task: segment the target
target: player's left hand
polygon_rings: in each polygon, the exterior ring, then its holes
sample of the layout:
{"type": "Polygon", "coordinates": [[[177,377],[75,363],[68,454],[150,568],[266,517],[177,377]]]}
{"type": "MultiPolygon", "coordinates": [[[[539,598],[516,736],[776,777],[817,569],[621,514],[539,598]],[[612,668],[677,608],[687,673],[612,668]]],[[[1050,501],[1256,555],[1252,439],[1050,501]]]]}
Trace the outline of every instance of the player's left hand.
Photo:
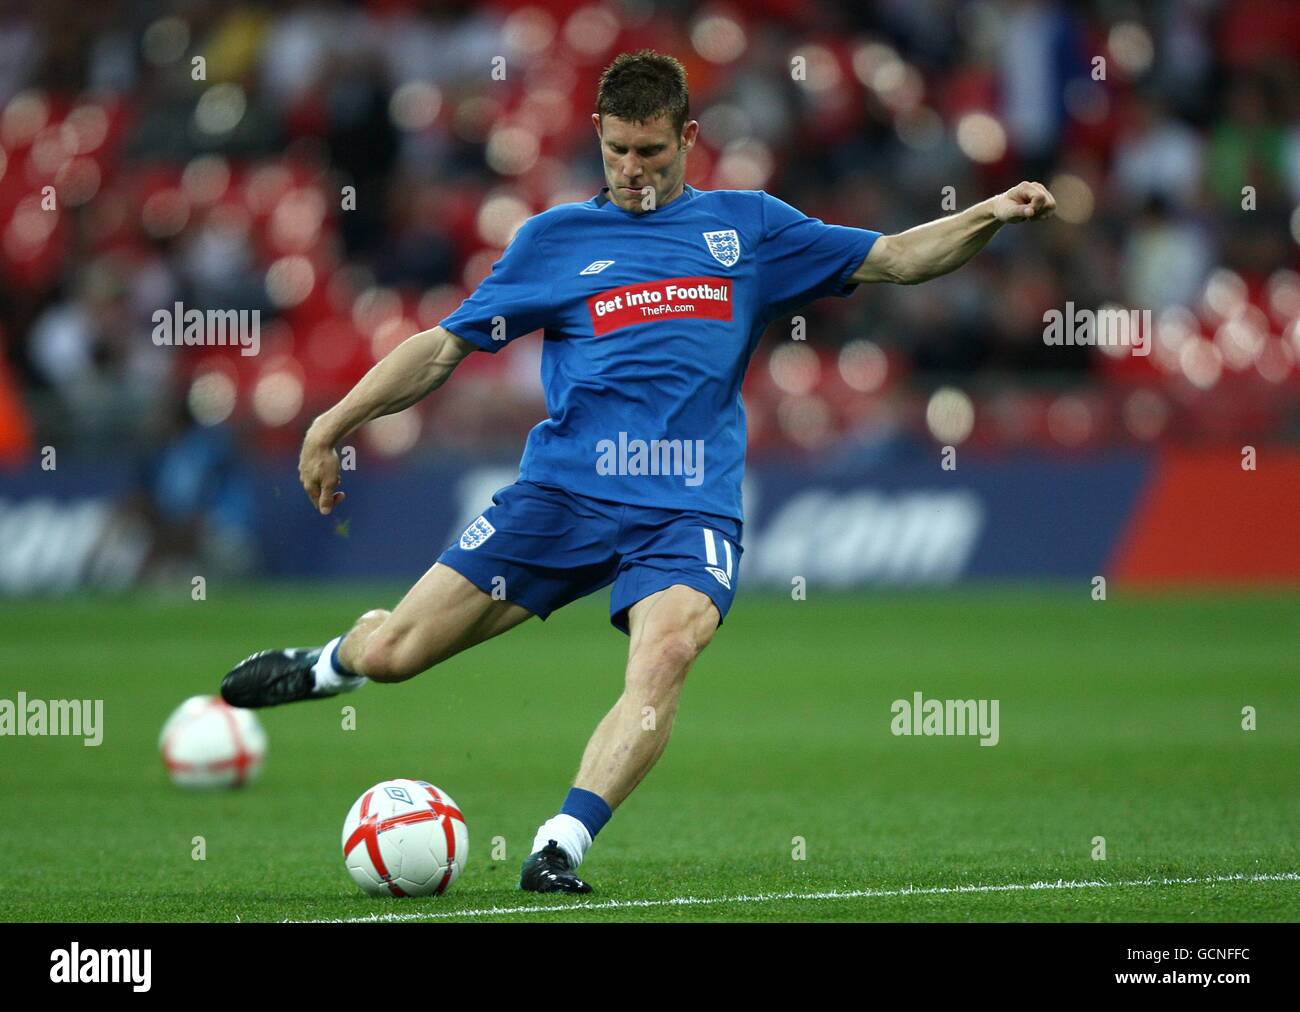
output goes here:
{"type": "Polygon", "coordinates": [[[1023,181],[995,198],[993,211],[998,221],[1005,223],[1015,223],[1043,219],[1051,216],[1056,206],[1055,199],[1045,186],[1037,182],[1023,181]]]}

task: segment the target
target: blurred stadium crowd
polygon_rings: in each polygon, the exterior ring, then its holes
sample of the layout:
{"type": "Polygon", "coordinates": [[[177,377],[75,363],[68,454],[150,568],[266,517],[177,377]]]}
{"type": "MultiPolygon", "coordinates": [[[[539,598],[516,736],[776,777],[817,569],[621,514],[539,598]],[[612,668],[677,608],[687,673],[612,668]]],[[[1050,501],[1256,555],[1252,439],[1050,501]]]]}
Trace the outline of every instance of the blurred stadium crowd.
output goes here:
{"type": "MultiPolygon", "coordinates": [[[[1059,198],[1057,223],[1003,234],[965,269],[918,289],[881,286],[808,308],[803,342],[783,320],[772,325],[746,385],[754,454],[871,447],[899,438],[1059,451],[1171,441],[1295,438],[1300,428],[1300,4],[1268,0],[1167,0],[1153,4],[906,0],[853,4],[783,0],[690,4],[629,0],[510,3],[187,0],[0,0],[0,458],[29,462],[42,445],[151,452],[155,491],[181,512],[202,483],[250,450],[293,451],[305,424],[406,335],[435,324],[477,285],[523,219],[558,202],[587,200],[604,184],[590,118],[599,72],[619,50],[652,47],[684,61],[702,130],[687,180],[699,188],[764,189],[827,221],[895,232],[1034,177],[1059,198]],[[1067,305],[1151,309],[1156,329],[1152,355],[1045,345],[1043,312],[1067,305]],[[157,347],[152,314],[179,301],[187,308],[261,310],[260,350],[157,347]]],[[[450,447],[517,449],[542,412],[536,335],[500,356],[474,355],[434,399],[368,427],[362,444],[393,458],[450,447]]]]}

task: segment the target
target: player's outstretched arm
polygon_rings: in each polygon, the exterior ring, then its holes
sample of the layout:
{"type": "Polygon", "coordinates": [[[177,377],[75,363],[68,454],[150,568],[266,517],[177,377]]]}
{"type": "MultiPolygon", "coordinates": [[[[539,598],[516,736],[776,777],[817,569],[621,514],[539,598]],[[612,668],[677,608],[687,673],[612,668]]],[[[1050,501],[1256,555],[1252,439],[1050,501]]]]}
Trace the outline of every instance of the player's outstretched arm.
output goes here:
{"type": "Polygon", "coordinates": [[[1003,225],[1047,218],[1056,207],[1055,199],[1041,183],[1027,181],[956,214],[932,221],[897,234],[879,237],[852,278],[854,282],[887,282],[903,284],[916,284],[950,272],[961,266],[983,247],[1003,225]]]}
{"type": "Polygon", "coordinates": [[[336,447],[345,438],[362,425],[376,418],[398,412],[418,401],[444,383],[456,366],[476,346],[439,326],[406,339],[372,368],[339,403],[315,419],[306,435],[300,457],[300,479],[311,501],[322,514],[328,514],[345,496],[338,491],[340,463],[336,447]]]}

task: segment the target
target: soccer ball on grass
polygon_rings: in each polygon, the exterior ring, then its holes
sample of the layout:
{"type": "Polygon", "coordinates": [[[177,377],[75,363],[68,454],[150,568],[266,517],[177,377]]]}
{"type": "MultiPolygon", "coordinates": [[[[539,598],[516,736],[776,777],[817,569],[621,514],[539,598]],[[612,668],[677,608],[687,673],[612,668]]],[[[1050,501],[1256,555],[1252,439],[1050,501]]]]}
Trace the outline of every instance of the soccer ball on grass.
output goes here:
{"type": "Polygon", "coordinates": [[[397,779],[381,782],[363,793],[348,813],[342,832],[342,847],[346,867],[357,885],[369,895],[403,897],[443,894],[462,873],[468,854],[468,830],[462,813],[449,795],[424,780],[397,779]]]}
{"type": "Polygon", "coordinates": [[[189,698],[174,711],[165,723],[160,736],[159,746],[165,768],[174,783],[184,788],[215,788],[243,786],[258,777],[264,760],[267,744],[266,735],[255,715],[249,710],[230,707],[220,697],[199,695],[189,698]]]}

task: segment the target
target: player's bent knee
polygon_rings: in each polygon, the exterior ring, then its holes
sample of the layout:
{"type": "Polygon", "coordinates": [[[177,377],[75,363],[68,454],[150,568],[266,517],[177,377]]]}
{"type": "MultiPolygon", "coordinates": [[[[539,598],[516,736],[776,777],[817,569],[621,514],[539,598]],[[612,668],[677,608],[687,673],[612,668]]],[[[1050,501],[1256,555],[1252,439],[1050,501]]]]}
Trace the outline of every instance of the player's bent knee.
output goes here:
{"type": "Polygon", "coordinates": [[[694,638],[684,633],[674,633],[662,638],[656,646],[656,654],[660,665],[668,672],[678,673],[683,676],[698,655],[701,648],[694,638]]]}
{"type": "Polygon", "coordinates": [[[640,650],[629,666],[628,675],[628,689],[634,694],[650,702],[661,701],[679,692],[688,670],[701,649],[694,638],[683,633],[675,632],[657,637],[640,650]]]}

